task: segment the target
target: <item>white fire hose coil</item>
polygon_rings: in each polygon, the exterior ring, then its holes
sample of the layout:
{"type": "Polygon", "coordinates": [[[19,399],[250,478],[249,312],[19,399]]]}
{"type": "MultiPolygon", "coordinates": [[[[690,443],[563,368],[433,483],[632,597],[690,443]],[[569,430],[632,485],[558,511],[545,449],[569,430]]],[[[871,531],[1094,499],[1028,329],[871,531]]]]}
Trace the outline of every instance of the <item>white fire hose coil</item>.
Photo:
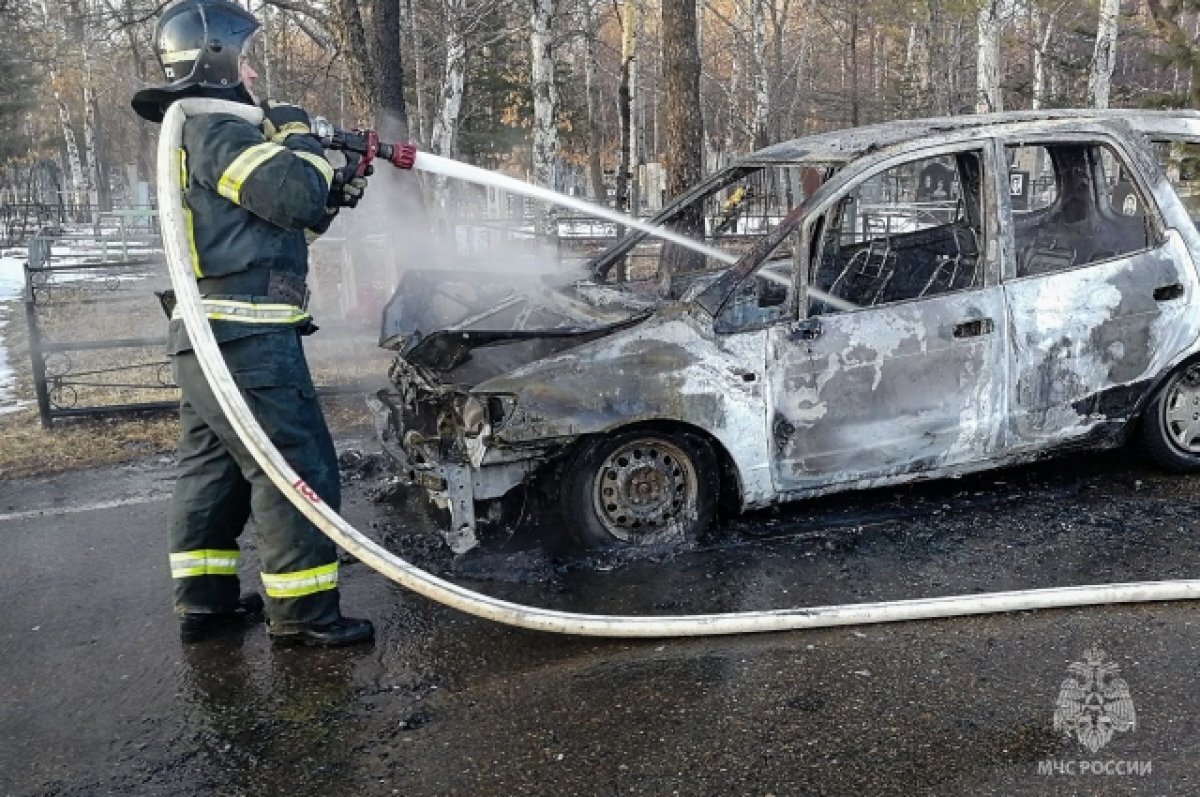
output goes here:
{"type": "MultiPolygon", "coordinates": [[[[1097,605],[1194,599],[1200,597],[1200,580],[1178,580],[1078,586],[792,609],[683,616],[625,616],[578,614],[519,605],[466,589],[422,570],[380,546],[353,527],[314,493],[279,453],[249,409],[230,374],[206,318],[192,270],[184,222],[178,158],[185,116],[217,112],[234,114],[258,125],[263,112],[252,106],[211,99],[191,98],[173,102],[165,116],[158,145],[157,172],[160,221],[165,251],[179,311],[204,374],[234,429],[265,473],[287,498],[335,543],[389,579],[436,602],[482,618],[526,629],[577,635],[632,638],[724,635],[916,620],[1004,612],[1097,605]]],[[[422,166],[419,152],[415,167],[422,166]]]]}

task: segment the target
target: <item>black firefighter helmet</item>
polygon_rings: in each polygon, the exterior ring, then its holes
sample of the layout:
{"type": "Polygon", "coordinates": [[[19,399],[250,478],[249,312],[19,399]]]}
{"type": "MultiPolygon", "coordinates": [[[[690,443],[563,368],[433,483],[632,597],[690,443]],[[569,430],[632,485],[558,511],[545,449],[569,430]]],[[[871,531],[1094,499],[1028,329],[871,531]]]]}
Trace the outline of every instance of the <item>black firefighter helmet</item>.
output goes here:
{"type": "Polygon", "coordinates": [[[253,100],[242,83],[240,75],[240,60],[261,25],[249,11],[228,0],[180,0],[167,8],[157,20],[154,37],[155,52],[168,83],[162,86],[143,89],[134,94],[131,105],[138,114],[149,121],[161,122],[166,108],[171,102],[185,96],[211,96],[254,104],[253,100]]]}

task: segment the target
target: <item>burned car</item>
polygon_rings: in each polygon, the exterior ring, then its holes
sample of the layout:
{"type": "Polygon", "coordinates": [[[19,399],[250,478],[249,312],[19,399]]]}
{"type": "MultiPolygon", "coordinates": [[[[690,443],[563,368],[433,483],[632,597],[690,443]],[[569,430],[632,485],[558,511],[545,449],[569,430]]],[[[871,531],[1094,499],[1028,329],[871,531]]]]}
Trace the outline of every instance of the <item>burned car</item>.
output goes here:
{"type": "Polygon", "coordinates": [[[456,552],[476,546],[480,525],[499,516],[515,494],[535,488],[561,506],[564,530],[589,546],[632,545],[689,538],[709,525],[721,497],[744,510],[834,492],[948,476],[1030,460],[1068,449],[1112,447],[1136,440],[1166,469],[1200,470],[1200,307],[1196,306],[1200,237],[1190,217],[1188,185],[1200,137],[1200,114],[1185,112],[1028,112],[899,122],[811,136],[764,149],[714,175],[663,210],[655,223],[696,231],[710,250],[699,255],[638,232],[591,259],[589,276],[569,283],[487,270],[407,274],[385,312],[384,344],[397,350],[389,388],[373,400],[381,441],[409,477],[450,512],[446,540],[456,552]]]}

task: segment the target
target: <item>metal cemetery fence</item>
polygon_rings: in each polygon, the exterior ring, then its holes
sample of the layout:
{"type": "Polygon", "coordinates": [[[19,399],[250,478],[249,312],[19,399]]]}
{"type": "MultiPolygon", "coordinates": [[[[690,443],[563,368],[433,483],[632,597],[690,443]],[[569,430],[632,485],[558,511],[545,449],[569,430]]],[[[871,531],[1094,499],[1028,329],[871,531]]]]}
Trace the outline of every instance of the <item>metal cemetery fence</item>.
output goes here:
{"type": "MultiPolygon", "coordinates": [[[[170,288],[153,209],[133,208],[100,214],[95,224],[47,225],[28,239],[25,298],[32,380],[42,427],[50,428],[56,419],[136,410],[177,409],[179,396],[165,352],[166,322],[155,293],[170,288]]],[[[382,312],[402,269],[418,267],[381,241],[374,247],[352,247],[352,229],[343,226],[341,235],[326,236],[312,251],[313,310],[323,331],[304,342],[321,395],[363,392],[385,380],[392,353],[373,344],[382,312]]],[[[524,215],[514,219],[479,214],[456,216],[452,229],[442,230],[455,253],[449,265],[475,263],[481,268],[493,267],[495,257],[579,261],[617,239],[617,225],[573,216],[556,216],[555,233],[548,236],[524,215]]],[[[365,235],[362,242],[371,243],[376,236],[365,235]]]]}
{"type": "Polygon", "coordinates": [[[42,231],[29,240],[25,300],[33,381],[42,426],[49,428],[57,418],[139,409],[177,408],[179,394],[172,381],[169,362],[164,353],[166,323],[154,292],[170,288],[152,214],[140,210],[105,215],[95,227],[58,232],[42,231]]]}

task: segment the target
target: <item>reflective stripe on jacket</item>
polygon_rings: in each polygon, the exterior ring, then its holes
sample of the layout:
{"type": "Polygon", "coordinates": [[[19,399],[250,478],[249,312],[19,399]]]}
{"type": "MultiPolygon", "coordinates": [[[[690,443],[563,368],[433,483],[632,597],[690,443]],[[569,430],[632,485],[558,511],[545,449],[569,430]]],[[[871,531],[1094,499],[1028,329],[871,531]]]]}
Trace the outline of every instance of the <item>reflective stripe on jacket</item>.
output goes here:
{"type": "MultiPolygon", "coordinates": [[[[311,315],[296,305],[273,303],[259,303],[224,299],[204,298],[202,302],[206,315],[210,320],[225,321],[252,324],[295,325],[311,319],[311,315]]],[[[172,321],[182,319],[180,308],[176,307],[172,314],[172,321]]]]}
{"type": "Polygon", "coordinates": [[[188,118],[183,133],[187,178],[184,201],[190,212],[199,276],[223,276],[252,268],[263,267],[304,277],[307,271],[307,247],[303,231],[326,222],[325,208],[334,172],[318,140],[308,135],[290,135],[281,143],[266,141],[261,129],[234,115],[210,114],[188,118]]]}
{"type": "MultiPolygon", "coordinates": [[[[326,204],[334,172],[317,138],[295,133],[278,142],[268,141],[260,128],[234,115],[217,113],[191,117],[184,123],[182,168],[185,176],[184,204],[195,277],[222,277],[254,270],[277,272],[305,281],[308,269],[306,229],[328,227],[326,204]]],[[[296,326],[309,323],[312,318],[298,307],[273,303],[258,304],[240,296],[248,301],[206,300],[205,308],[219,342],[268,331],[279,326],[296,326]]],[[[175,354],[192,348],[180,321],[173,320],[169,337],[169,353],[175,354]]]]}

